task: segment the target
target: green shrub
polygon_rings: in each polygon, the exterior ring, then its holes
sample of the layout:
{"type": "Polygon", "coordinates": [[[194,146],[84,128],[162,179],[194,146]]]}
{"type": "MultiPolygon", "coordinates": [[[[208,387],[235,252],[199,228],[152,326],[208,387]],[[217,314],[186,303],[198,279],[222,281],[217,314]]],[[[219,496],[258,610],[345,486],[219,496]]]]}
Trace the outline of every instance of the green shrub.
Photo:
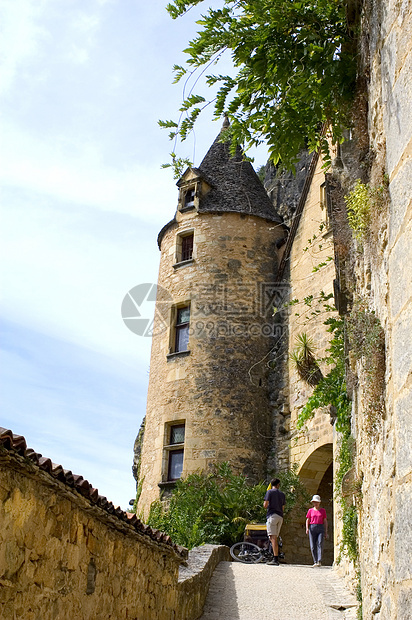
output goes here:
{"type": "Polygon", "coordinates": [[[368,185],[364,184],[358,179],[353,190],[349,194],[345,196],[345,200],[347,208],[347,212],[348,222],[353,231],[355,238],[360,239],[365,235],[369,227],[371,212],[371,203],[370,190],[368,185]]]}
{"type": "Polygon", "coordinates": [[[379,319],[374,312],[369,310],[364,300],[358,300],[354,306],[347,320],[347,331],[350,349],[356,361],[361,361],[361,381],[363,397],[362,401],[364,412],[364,429],[367,435],[372,438],[379,430],[385,411],[385,391],[386,387],[385,378],[386,367],[385,346],[385,334],[379,319]]]}
{"type": "Polygon", "coordinates": [[[348,222],[356,239],[360,240],[364,238],[370,231],[372,216],[381,213],[389,199],[388,192],[388,177],[385,175],[381,184],[374,187],[369,184],[364,184],[358,178],[355,184],[354,189],[345,196],[347,211],[348,222]]]}
{"type": "MultiPolygon", "coordinates": [[[[177,482],[169,502],[155,501],[151,506],[147,522],[150,526],[168,533],[175,543],[191,548],[207,543],[231,545],[243,538],[245,524],[252,522],[263,523],[266,519],[266,512],[263,506],[263,500],[268,484],[263,482],[252,486],[245,476],[234,474],[227,462],[215,466],[213,473],[196,472],[177,482]]],[[[281,480],[281,488],[286,496],[285,520],[295,506],[304,506],[308,500],[307,492],[295,471],[291,470],[277,475],[281,480]]]]}

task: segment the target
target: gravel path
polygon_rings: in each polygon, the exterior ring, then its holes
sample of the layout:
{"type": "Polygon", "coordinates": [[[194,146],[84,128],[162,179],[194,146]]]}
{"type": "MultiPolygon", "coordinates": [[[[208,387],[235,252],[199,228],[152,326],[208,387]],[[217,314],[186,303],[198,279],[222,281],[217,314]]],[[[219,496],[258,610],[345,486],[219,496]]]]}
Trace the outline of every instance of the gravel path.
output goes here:
{"type": "Polygon", "coordinates": [[[212,578],[208,596],[201,620],[306,620],[310,617],[314,617],[318,620],[356,620],[356,600],[346,589],[343,583],[330,567],[313,568],[306,566],[291,565],[269,566],[265,564],[248,565],[237,562],[221,562],[216,569],[212,578]]]}

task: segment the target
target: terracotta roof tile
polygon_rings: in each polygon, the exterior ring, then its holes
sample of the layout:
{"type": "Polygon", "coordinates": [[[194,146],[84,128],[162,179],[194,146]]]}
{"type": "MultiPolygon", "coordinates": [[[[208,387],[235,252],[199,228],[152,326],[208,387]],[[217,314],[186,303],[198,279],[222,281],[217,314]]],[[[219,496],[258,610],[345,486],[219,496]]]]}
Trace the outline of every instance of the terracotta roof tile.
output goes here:
{"type": "Polygon", "coordinates": [[[73,474],[70,470],[65,470],[60,464],[55,464],[49,459],[36,452],[32,449],[27,447],[26,441],[23,436],[14,434],[11,430],[0,427],[0,445],[3,449],[29,459],[43,471],[62,482],[76,491],[91,502],[109,514],[115,515],[120,520],[132,526],[138,532],[147,536],[154,541],[169,545],[183,560],[187,559],[188,551],[184,548],[173,543],[170,536],[143,523],[137,518],[135,514],[124,511],[119,507],[114,506],[106,497],[99,495],[98,490],[91,485],[88,481],[81,476],[73,474]]]}

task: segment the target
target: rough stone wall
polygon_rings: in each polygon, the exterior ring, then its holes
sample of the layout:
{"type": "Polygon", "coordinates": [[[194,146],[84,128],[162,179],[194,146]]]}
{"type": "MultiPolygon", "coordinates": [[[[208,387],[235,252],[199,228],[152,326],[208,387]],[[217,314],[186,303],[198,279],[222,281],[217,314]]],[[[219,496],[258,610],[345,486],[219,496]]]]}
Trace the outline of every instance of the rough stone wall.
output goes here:
{"type": "Polygon", "coordinates": [[[37,468],[26,459],[8,454],[2,449],[1,455],[0,502],[0,617],[5,620],[12,620],[16,618],[49,620],[68,618],[98,620],[131,618],[141,620],[175,619],[179,601],[177,583],[179,565],[182,561],[172,549],[135,532],[131,526],[107,514],[76,492],[37,468]]]}
{"type": "Polygon", "coordinates": [[[188,562],[186,566],[181,566],[179,570],[179,581],[178,586],[179,602],[178,611],[176,615],[176,620],[194,620],[200,617],[203,610],[209,589],[209,584],[216,566],[222,561],[231,561],[229,547],[208,544],[192,549],[189,553],[188,562]]]}
{"type": "Polygon", "coordinates": [[[242,472],[255,481],[265,478],[271,419],[267,381],[268,374],[267,361],[273,338],[273,330],[271,294],[277,263],[276,240],[284,235],[283,227],[258,217],[234,213],[177,213],[178,221],[165,232],[161,245],[157,306],[153,335],[146,423],[141,462],[140,475],[143,482],[138,511],[146,511],[151,502],[159,497],[159,483],[167,483],[167,465],[164,447],[167,436],[167,424],[184,420],[185,426],[183,476],[198,469],[206,470],[215,462],[229,461],[237,472],[242,472]],[[189,347],[190,353],[170,354],[173,306],[189,302],[191,307],[189,347]],[[192,261],[176,265],[176,236],[191,229],[194,233],[194,252],[192,261]]]}
{"type": "Polygon", "coordinates": [[[130,525],[92,504],[80,494],[35,465],[27,458],[0,447],[0,617],[4,620],[64,620],[68,619],[87,620],[194,620],[201,615],[213,571],[219,562],[230,559],[229,549],[224,546],[206,545],[189,552],[187,562],[169,546],[138,532],[130,525]]]}
{"type": "Polygon", "coordinates": [[[411,618],[412,598],[412,375],[411,332],[412,316],[411,240],[412,184],[412,4],[410,0],[366,2],[363,25],[365,65],[370,74],[368,97],[369,109],[368,125],[371,151],[374,155],[370,178],[371,185],[376,186],[382,182],[382,172],[387,173],[389,181],[389,199],[382,213],[374,212],[373,223],[368,236],[356,250],[355,276],[356,280],[355,296],[366,300],[370,310],[375,311],[385,331],[386,370],[385,411],[376,422],[375,433],[366,432],[365,417],[368,405],[364,389],[367,384],[367,365],[364,360],[358,361],[355,368],[359,387],[354,390],[354,429],[357,451],[357,475],[362,484],[359,535],[359,544],[364,618],[396,619],[411,618]]]}

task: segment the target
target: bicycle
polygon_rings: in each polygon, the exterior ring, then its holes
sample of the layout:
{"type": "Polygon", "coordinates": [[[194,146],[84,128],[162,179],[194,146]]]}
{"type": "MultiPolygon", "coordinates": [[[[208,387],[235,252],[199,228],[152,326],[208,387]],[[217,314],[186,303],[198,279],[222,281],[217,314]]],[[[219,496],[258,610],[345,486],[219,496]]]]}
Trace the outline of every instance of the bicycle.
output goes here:
{"type": "MultiPolygon", "coordinates": [[[[262,563],[272,561],[274,558],[272,547],[269,541],[264,547],[260,547],[254,543],[242,541],[234,544],[230,549],[230,556],[236,561],[248,564],[262,563]]],[[[282,541],[280,537],[278,539],[279,550],[278,559],[284,559],[284,554],[281,550],[282,546],[282,541]]]]}

